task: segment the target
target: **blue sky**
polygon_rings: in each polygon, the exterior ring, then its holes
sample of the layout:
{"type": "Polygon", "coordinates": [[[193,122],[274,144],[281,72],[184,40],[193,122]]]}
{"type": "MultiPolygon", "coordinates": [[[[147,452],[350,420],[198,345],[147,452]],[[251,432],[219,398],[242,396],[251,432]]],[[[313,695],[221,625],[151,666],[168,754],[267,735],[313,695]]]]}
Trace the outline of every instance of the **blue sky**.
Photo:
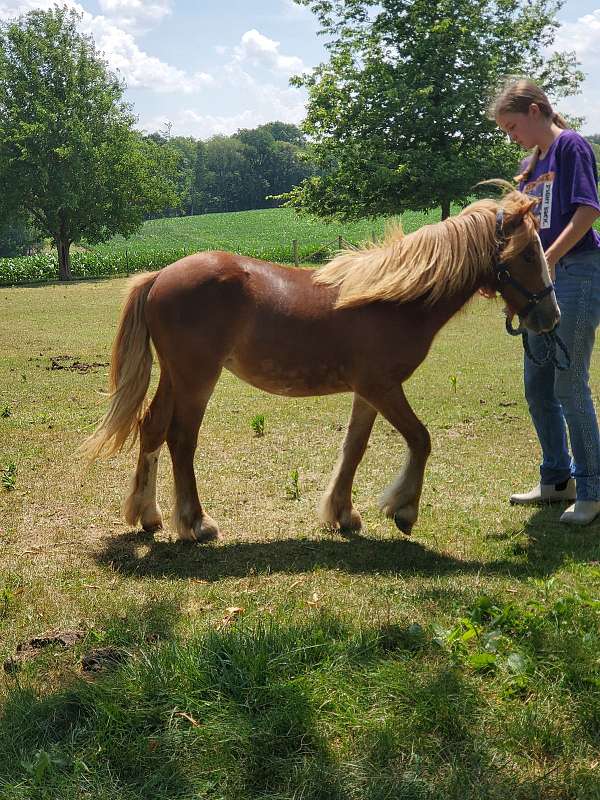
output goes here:
{"type": "MultiPolygon", "coordinates": [[[[118,70],[128,85],[126,96],[139,118],[139,126],[147,131],[158,130],[168,121],[172,126],[172,133],[207,138],[216,133],[230,134],[241,127],[251,127],[275,119],[298,123],[304,115],[305,92],[289,86],[289,76],[312,67],[325,58],[322,37],[317,36],[318,27],[311,12],[289,0],[78,0],[62,0],[83,14],[82,29],[91,34],[112,68],[118,70]]],[[[556,42],[558,48],[575,50],[588,77],[581,95],[560,102],[560,110],[587,117],[584,132],[600,132],[600,0],[567,0],[558,16],[561,23],[556,42]]],[[[0,0],[0,20],[36,8],[48,8],[54,0],[0,0]]]]}

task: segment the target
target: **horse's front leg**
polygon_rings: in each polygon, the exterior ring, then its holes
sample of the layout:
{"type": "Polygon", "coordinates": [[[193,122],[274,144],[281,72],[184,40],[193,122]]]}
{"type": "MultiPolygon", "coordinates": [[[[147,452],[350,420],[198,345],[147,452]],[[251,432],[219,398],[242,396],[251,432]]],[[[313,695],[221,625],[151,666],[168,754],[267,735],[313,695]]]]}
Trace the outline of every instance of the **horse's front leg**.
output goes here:
{"type": "Polygon", "coordinates": [[[381,510],[389,517],[404,534],[409,535],[417,519],[426,463],[431,451],[431,440],[427,429],[415,415],[406,398],[402,386],[397,386],[382,393],[370,392],[368,396],[369,401],[404,437],[408,446],[408,455],[401,471],[393,482],[385,489],[380,501],[381,510]]]}
{"type": "Polygon", "coordinates": [[[374,408],[361,397],[355,394],[348,429],[341,448],[338,460],[331,477],[328,487],[319,504],[319,518],[326,524],[347,531],[361,530],[362,525],[361,515],[353,508],[351,495],[353,481],[357,468],[364,454],[377,412],[374,408]]]}

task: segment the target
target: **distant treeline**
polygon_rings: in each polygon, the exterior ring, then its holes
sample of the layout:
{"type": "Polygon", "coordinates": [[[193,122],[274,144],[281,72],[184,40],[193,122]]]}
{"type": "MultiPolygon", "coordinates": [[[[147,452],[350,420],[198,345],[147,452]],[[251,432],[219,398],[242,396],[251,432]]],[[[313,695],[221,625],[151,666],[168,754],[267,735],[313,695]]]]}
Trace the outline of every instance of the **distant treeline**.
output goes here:
{"type": "Polygon", "coordinates": [[[176,187],[180,200],[177,208],[167,208],[151,217],[200,214],[210,212],[227,212],[271,207],[278,204],[272,197],[288,191],[316,171],[306,159],[306,141],[303,133],[297,126],[281,122],[272,122],[253,129],[243,129],[230,136],[217,135],[206,141],[200,141],[190,137],[170,136],[165,132],[149,134],[149,138],[162,147],[172,149],[177,155],[176,187]]]}

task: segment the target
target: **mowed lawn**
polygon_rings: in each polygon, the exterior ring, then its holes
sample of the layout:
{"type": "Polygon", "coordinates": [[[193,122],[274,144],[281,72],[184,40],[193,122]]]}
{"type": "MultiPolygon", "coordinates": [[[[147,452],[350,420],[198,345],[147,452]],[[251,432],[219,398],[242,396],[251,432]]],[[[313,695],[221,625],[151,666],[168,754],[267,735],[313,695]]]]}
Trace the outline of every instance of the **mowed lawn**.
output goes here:
{"type": "MultiPolygon", "coordinates": [[[[168,527],[153,537],[128,528],[119,514],[137,456],[134,450],[85,470],[76,449],[104,411],[110,349],[126,280],[0,290],[0,658],[14,658],[18,645],[51,630],[81,632],[73,647],[48,646],[0,676],[0,799],[79,798],[333,799],[436,798],[600,798],[600,524],[576,531],[558,525],[559,509],[515,509],[506,502],[512,490],[529,488],[537,479],[538,448],[521,391],[521,344],[504,333],[501,304],[477,299],[442,331],[429,357],[407,385],[407,395],[434,439],[419,519],[409,540],[378,512],[378,496],[403,463],[404,443],[385,421],[378,420],[355,484],[355,502],[367,526],[361,535],[346,537],[321,529],[314,510],[335,461],[350,410],[350,395],[291,400],[265,395],[224,372],[208,408],[195,461],[201,499],[226,534],[222,542],[207,547],[176,543],[168,527]],[[82,670],[82,659],[96,648],[109,648],[117,661],[90,673],[82,670]],[[264,436],[255,436],[251,422],[264,414],[264,436]]],[[[171,507],[170,460],[165,447],[159,475],[159,497],[164,513],[171,507]]],[[[591,384],[598,403],[600,364],[595,357],[591,384]]]]}

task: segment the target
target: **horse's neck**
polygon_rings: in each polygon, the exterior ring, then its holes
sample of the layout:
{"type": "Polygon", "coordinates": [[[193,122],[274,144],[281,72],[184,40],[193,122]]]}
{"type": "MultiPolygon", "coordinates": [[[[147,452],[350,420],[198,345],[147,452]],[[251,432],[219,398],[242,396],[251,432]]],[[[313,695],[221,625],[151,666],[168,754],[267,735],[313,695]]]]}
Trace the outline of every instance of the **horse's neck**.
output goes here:
{"type": "Polygon", "coordinates": [[[431,322],[435,327],[436,333],[454,316],[470,301],[482,283],[478,282],[474,287],[466,287],[459,292],[441,298],[435,305],[431,307],[431,322]]]}

